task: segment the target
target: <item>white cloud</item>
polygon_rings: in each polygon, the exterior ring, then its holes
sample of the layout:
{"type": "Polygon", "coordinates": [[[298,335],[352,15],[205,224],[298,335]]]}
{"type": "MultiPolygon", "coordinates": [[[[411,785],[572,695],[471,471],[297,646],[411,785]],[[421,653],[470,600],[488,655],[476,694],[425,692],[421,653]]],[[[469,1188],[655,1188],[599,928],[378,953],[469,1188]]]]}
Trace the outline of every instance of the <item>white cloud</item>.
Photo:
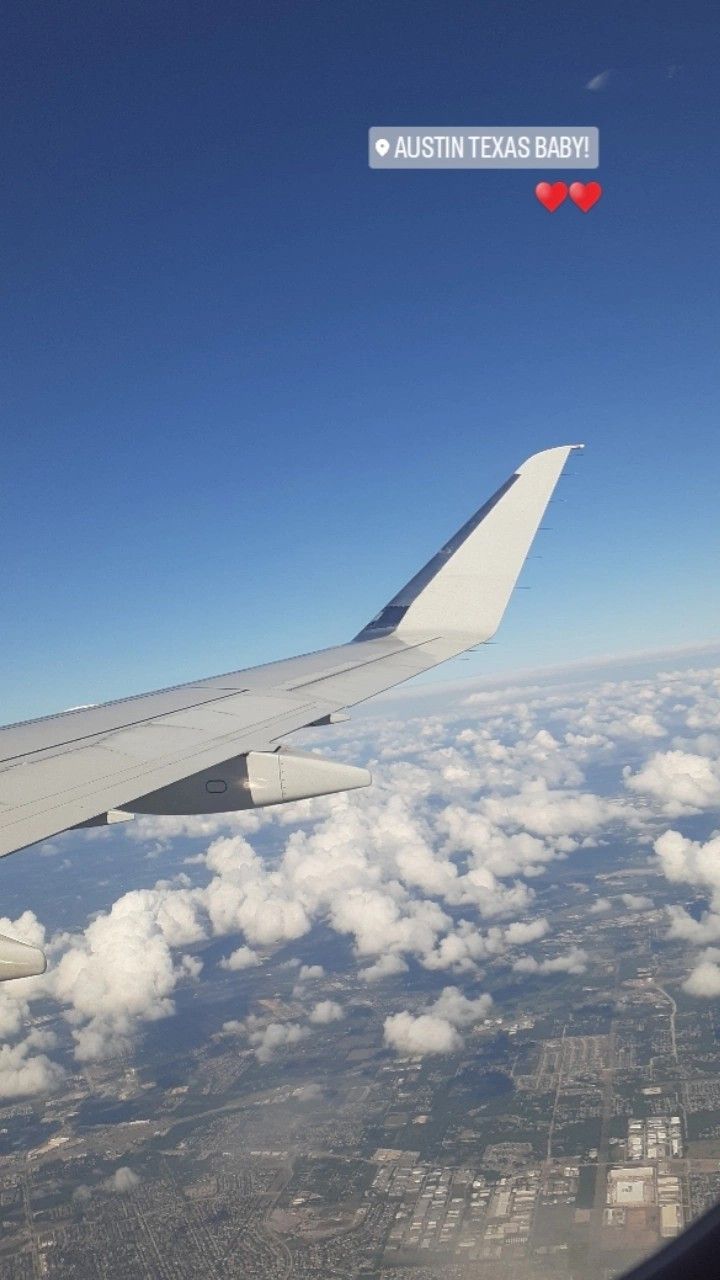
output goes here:
{"type": "Polygon", "coordinates": [[[586,83],[585,88],[591,92],[599,92],[606,88],[611,78],[612,74],[611,69],[606,69],[595,75],[586,83]]]}
{"type": "Polygon", "coordinates": [[[630,790],[649,797],[659,805],[659,811],[672,817],[693,813],[720,806],[720,761],[685,751],[674,750],[654,754],[646,764],[634,774],[629,767],[624,770],[626,788],[630,790]]]}
{"type": "Polygon", "coordinates": [[[32,1053],[35,1044],[32,1033],[23,1040],[14,1045],[4,1044],[0,1046],[0,1098],[7,1099],[51,1092],[61,1087],[65,1078],[65,1073],[59,1065],[53,1062],[43,1053],[32,1053]]]}
{"type": "Polygon", "coordinates": [[[670,924],[667,937],[686,940],[698,945],[720,940],[720,914],[713,912],[704,912],[700,919],[694,919],[682,906],[673,905],[666,908],[670,924]]]}
{"type": "Polygon", "coordinates": [[[445,1019],[456,1027],[466,1027],[475,1023],[486,1017],[492,1005],[492,998],[489,994],[485,993],[474,999],[469,998],[456,987],[448,986],[443,989],[440,995],[427,1011],[431,1015],[445,1019]]]}
{"type": "Polygon", "coordinates": [[[703,998],[717,998],[720,994],[720,951],[716,948],[708,948],[695,966],[683,985],[684,990],[691,995],[703,998]]]}
{"type": "Polygon", "coordinates": [[[402,1054],[421,1056],[429,1054],[446,1054],[458,1051],[463,1047],[463,1039],[450,1022],[445,1019],[427,1014],[415,1016],[406,1011],[386,1017],[384,1024],[384,1038],[387,1045],[402,1054]]]}
{"type": "Polygon", "coordinates": [[[545,917],[530,921],[515,921],[506,926],[493,925],[483,933],[468,920],[460,920],[455,929],[440,940],[434,951],[422,959],[425,967],[437,970],[449,969],[457,973],[472,971],[477,968],[477,962],[504,955],[511,948],[541,938],[548,932],[549,926],[545,917]]]}
{"type": "Polygon", "coordinates": [[[249,1040],[255,1051],[255,1055],[260,1063],[266,1063],[272,1059],[279,1050],[297,1044],[309,1034],[308,1030],[296,1023],[271,1023],[262,1029],[249,1031],[249,1040]]]}
{"type": "Polygon", "coordinates": [[[109,913],[98,916],[81,935],[64,938],[67,948],[47,975],[47,984],[52,994],[68,1007],[67,1017],[75,1026],[76,1056],[81,1061],[111,1056],[123,1050],[131,1042],[139,1021],[154,1021],[175,1011],[171,996],[183,970],[175,967],[165,928],[175,943],[195,940],[184,910],[183,889],[165,894],[155,891],[132,891],[116,901],[109,913]]]}
{"type": "Polygon", "coordinates": [[[459,1051],[465,1043],[457,1028],[469,1026],[485,1017],[492,1005],[491,995],[483,994],[475,999],[467,998],[457,987],[447,986],[435,1001],[417,1016],[406,1010],[386,1018],[384,1024],[384,1042],[399,1052],[419,1056],[427,1054],[445,1054],[459,1051]]]}
{"type": "Polygon", "coordinates": [[[654,903],[652,899],[644,895],[640,895],[629,893],[622,893],[620,896],[621,901],[628,910],[638,912],[646,911],[654,908],[654,903]]]}
{"type": "Polygon", "coordinates": [[[512,965],[514,972],[545,975],[559,973],[567,973],[573,975],[583,974],[587,970],[588,955],[582,948],[572,947],[566,954],[539,961],[532,956],[521,957],[514,961],[512,965]]]}
{"type": "Polygon", "coordinates": [[[589,909],[589,914],[601,914],[606,913],[612,910],[612,902],[606,897],[598,897],[589,909]]]}
{"type": "Polygon", "coordinates": [[[220,967],[227,970],[236,971],[256,966],[260,964],[260,959],[257,953],[247,946],[240,946],[227,957],[220,961],[220,967]]]}
{"type": "Polygon", "coordinates": [[[340,1004],[331,1000],[325,1000],[315,1004],[309,1015],[309,1022],[316,1024],[326,1024],[340,1020],[344,1018],[344,1010],[340,1004]]]}
{"type": "Polygon", "coordinates": [[[497,879],[520,874],[534,874],[558,855],[552,844],[526,831],[507,833],[503,825],[517,825],[513,804],[518,804],[515,797],[507,803],[489,797],[479,810],[473,811],[462,805],[449,805],[439,814],[438,829],[447,834],[446,849],[450,852],[470,852],[473,856],[473,871],[460,879],[458,885],[453,887],[452,900],[475,900],[485,916],[501,913],[508,905],[508,888],[497,879]]]}
{"type": "Polygon", "coordinates": [[[624,720],[610,722],[609,731],[619,738],[637,739],[652,738],[658,738],[667,736],[667,731],[657,720],[653,714],[645,712],[628,715],[624,720]]]}
{"type": "MultiPolygon", "coordinates": [[[[664,876],[671,883],[685,883],[696,886],[710,894],[710,907],[697,919],[680,905],[671,903],[666,909],[669,921],[668,936],[698,946],[720,940],[720,832],[713,833],[707,841],[694,841],[670,828],[654,841],[654,846],[664,876]]],[[[684,987],[688,994],[707,997],[720,996],[720,951],[708,947],[697,959],[684,987]]]]}
{"type": "MultiPolygon", "coordinates": [[[[56,1037],[52,1031],[33,1028],[14,1044],[9,1042],[20,1036],[27,1024],[30,1012],[29,1000],[43,991],[43,977],[12,980],[0,986],[0,1040],[5,1041],[0,1047],[0,1099],[9,1099],[53,1092],[62,1086],[66,1073],[60,1065],[48,1058],[45,1050],[56,1048],[56,1037]]],[[[32,911],[25,911],[16,919],[0,918],[0,934],[39,947],[45,946],[45,929],[32,911]]]]}
{"type": "Polygon", "coordinates": [[[222,1025],[222,1033],[229,1035],[240,1035],[244,1036],[248,1033],[246,1025],[243,1021],[236,1019],[226,1020],[222,1025]]]}
{"type": "Polygon", "coordinates": [[[483,806],[486,814],[500,825],[512,824],[541,837],[582,836],[595,832],[615,822],[627,822],[629,816],[627,807],[615,800],[587,792],[551,790],[542,779],[526,782],[519,794],[507,798],[491,797],[483,806]]]}
{"type": "Polygon", "coordinates": [[[0,1039],[9,1039],[18,1036],[30,1011],[27,1002],[14,998],[11,991],[0,988],[0,1039]]]}
{"type": "Polygon", "coordinates": [[[663,874],[670,882],[684,882],[709,888],[718,895],[720,906],[720,833],[713,835],[706,843],[694,841],[682,835],[679,831],[670,829],[654,841],[654,848],[659,858],[663,874]]]}
{"type": "Polygon", "coordinates": [[[325,976],[325,971],[322,965],[318,964],[312,965],[301,965],[298,974],[298,983],[320,980],[325,976]]]}
{"type": "Polygon", "coordinates": [[[290,896],[282,879],[267,872],[261,860],[242,835],[214,840],[208,850],[206,861],[208,868],[215,873],[209,884],[198,896],[209,918],[212,932],[219,935],[242,931],[250,944],[268,946],[300,937],[310,929],[310,920],[299,898],[290,896]]]}
{"type": "Polygon", "coordinates": [[[208,839],[231,832],[245,834],[257,831],[263,823],[263,813],[239,811],[238,812],[215,815],[187,815],[163,816],[137,815],[133,821],[128,823],[124,832],[130,839],[141,842],[154,840],[163,845],[179,837],[204,838],[208,839]]]}
{"type": "Polygon", "coordinates": [[[382,956],[373,964],[359,969],[358,975],[362,981],[369,983],[381,981],[387,977],[408,971],[408,965],[401,957],[395,954],[387,954],[382,956]]]}
{"type": "Polygon", "coordinates": [[[520,921],[511,923],[505,930],[504,936],[507,946],[520,945],[543,938],[549,931],[550,926],[546,918],[542,917],[531,921],[524,922],[520,921]]]}
{"type": "Polygon", "coordinates": [[[135,1189],[141,1182],[140,1176],[127,1166],[121,1166],[115,1172],[104,1184],[105,1189],[123,1194],[128,1193],[135,1189]]]}
{"type": "Polygon", "coordinates": [[[204,966],[203,960],[196,956],[186,954],[181,957],[178,968],[183,977],[193,981],[198,981],[204,966]]]}

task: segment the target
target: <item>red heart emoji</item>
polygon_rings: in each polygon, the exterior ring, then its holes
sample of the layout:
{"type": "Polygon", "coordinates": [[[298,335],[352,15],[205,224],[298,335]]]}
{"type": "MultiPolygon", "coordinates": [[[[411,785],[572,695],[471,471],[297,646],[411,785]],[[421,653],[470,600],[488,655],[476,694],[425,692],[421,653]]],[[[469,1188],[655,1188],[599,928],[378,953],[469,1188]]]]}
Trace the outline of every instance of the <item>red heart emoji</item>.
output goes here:
{"type": "Polygon", "coordinates": [[[545,182],[538,183],[535,189],[536,197],[547,210],[552,213],[559,207],[566,198],[568,194],[568,190],[567,185],[563,182],[559,181],[552,184],[545,182]]]}
{"type": "Polygon", "coordinates": [[[596,181],[592,181],[586,184],[578,182],[572,183],[569,189],[570,196],[574,203],[585,213],[586,213],[595,205],[602,195],[602,186],[596,181]]]}

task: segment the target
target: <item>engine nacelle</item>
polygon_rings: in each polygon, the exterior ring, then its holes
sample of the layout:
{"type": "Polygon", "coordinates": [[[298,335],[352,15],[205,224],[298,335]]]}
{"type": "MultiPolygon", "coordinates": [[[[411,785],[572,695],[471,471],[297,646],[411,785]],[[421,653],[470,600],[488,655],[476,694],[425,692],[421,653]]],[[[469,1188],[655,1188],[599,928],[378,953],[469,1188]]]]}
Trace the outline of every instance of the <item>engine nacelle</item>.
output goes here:
{"type": "Polygon", "coordinates": [[[0,981],[40,975],[46,971],[47,963],[44,953],[38,948],[22,942],[0,935],[0,981]]]}
{"type": "Polygon", "coordinates": [[[181,781],[147,794],[123,806],[123,813],[163,815],[192,815],[222,813],[267,806],[369,786],[372,780],[369,770],[313,755],[280,749],[274,752],[251,752],[197,773],[181,781]]]}

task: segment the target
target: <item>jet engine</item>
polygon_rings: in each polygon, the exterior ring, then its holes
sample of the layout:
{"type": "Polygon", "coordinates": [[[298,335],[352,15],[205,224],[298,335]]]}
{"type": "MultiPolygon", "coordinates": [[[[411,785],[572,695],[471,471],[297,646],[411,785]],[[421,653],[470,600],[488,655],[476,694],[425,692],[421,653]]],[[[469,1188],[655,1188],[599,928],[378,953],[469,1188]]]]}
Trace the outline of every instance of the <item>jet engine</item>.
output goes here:
{"type": "Polygon", "coordinates": [[[275,752],[253,751],[190,776],[179,782],[152,792],[124,805],[122,811],[116,811],[115,820],[123,814],[184,815],[213,814],[267,806],[369,786],[372,780],[369,770],[311,754],[301,753],[281,748],[275,752]]]}
{"type": "Polygon", "coordinates": [[[36,976],[45,972],[47,965],[46,957],[40,949],[25,943],[0,935],[0,981],[25,977],[36,976]]]}

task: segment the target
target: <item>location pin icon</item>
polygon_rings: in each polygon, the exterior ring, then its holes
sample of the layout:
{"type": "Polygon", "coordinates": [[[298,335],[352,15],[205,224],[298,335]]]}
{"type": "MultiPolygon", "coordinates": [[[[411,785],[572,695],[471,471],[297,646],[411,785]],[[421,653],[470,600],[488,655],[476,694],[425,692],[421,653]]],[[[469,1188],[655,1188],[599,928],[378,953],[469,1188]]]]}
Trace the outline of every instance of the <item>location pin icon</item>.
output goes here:
{"type": "Polygon", "coordinates": [[[375,149],[377,154],[381,157],[383,157],[387,155],[389,151],[390,145],[388,140],[384,138],[380,138],[375,141],[375,149]]]}

